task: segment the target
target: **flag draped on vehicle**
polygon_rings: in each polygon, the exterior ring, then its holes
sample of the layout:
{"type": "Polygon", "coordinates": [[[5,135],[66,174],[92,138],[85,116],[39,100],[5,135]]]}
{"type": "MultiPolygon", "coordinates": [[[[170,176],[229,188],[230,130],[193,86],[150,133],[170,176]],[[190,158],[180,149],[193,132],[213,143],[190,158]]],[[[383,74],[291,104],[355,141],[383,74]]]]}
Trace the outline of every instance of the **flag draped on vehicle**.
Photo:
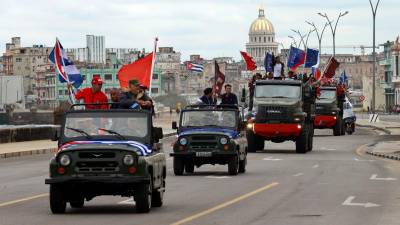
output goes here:
{"type": "Polygon", "coordinates": [[[306,55],[304,51],[300,49],[296,48],[292,46],[290,50],[290,51],[287,64],[290,69],[294,71],[298,69],[297,68],[305,63],[305,57],[306,55]]]}
{"type": "Polygon", "coordinates": [[[79,88],[83,82],[83,79],[79,71],[73,63],[68,57],[61,44],[57,38],[56,41],[55,46],[49,56],[49,60],[55,65],[59,80],[62,83],[71,83],[75,88],[79,88]]]}
{"type": "Polygon", "coordinates": [[[213,86],[214,92],[215,94],[220,95],[222,90],[223,85],[225,81],[225,76],[220,70],[218,63],[215,60],[215,75],[214,88],[213,86]]]}
{"type": "Polygon", "coordinates": [[[324,71],[323,76],[327,78],[332,78],[335,74],[337,68],[339,67],[340,63],[333,57],[332,56],[328,62],[327,66],[326,66],[324,71]]]}
{"type": "Polygon", "coordinates": [[[256,63],[254,61],[246,52],[240,51],[241,54],[246,63],[247,69],[249,71],[254,71],[257,67],[256,63]]]}
{"type": "Polygon", "coordinates": [[[305,68],[310,68],[316,66],[318,63],[318,57],[319,53],[318,50],[310,49],[308,48],[307,50],[305,64],[305,68]]]}
{"type": "Polygon", "coordinates": [[[152,64],[153,58],[153,53],[150,53],[144,57],[135,61],[132,63],[121,67],[117,74],[121,89],[122,88],[127,88],[130,80],[134,80],[135,79],[139,81],[139,83],[147,87],[150,87],[151,75],[152,64]]]}

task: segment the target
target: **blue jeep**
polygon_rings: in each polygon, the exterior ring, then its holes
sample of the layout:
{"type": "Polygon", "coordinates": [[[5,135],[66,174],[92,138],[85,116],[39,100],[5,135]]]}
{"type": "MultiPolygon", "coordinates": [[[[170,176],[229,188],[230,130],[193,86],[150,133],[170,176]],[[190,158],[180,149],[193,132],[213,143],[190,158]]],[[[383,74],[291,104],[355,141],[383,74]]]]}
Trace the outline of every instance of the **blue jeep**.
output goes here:
{"type": "Polygon", "coordinates": [[[194,172],[194,166],[199,167],[205,164],[214,164],[228,165],[228,171],[230,175],[236,175],[239,173],[244,173],[246,169],[247,159],[247,142],[244,133],[243,113],[236,107],[207,106],[198,105],[186,107],[180,115],[179,127],[176,121],[172,123],[172,127],[177,130],[178,138],[173,147],[173,153],[169,154],[174,157],[173,166],[175,175],[182,175],[184,171],[189,174],[194,172]]]}

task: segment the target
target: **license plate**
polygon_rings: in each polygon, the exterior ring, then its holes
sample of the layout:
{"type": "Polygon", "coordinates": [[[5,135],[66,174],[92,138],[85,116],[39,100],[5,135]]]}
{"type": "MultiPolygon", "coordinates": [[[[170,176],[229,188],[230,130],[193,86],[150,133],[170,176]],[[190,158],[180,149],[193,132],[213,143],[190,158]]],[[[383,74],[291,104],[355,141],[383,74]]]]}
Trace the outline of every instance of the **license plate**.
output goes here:
{"type": "Polygon", "coordinates": [[[212,156],[212,152],[196,152],[196,157],[211,157],[212,156]]]}

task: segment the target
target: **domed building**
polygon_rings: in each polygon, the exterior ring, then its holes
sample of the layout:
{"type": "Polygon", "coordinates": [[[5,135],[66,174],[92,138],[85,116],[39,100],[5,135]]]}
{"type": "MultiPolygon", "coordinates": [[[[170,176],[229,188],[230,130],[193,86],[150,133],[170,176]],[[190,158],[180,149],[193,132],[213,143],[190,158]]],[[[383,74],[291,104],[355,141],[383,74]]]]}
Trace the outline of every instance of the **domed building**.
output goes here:
{"type": "Polygon", "coordinates": [[[249,41],[246,45],[246,50],[249,55],[255,60],[258,65],[263,65],[263,62],[266,52],[274,53],[276,56],[278,51],[278,44],[275,40],[275,33],[273,25],[265,16],[264,8],[260,7],[259,12],[258,18],[252,22],[249,31],[249,41]]]}

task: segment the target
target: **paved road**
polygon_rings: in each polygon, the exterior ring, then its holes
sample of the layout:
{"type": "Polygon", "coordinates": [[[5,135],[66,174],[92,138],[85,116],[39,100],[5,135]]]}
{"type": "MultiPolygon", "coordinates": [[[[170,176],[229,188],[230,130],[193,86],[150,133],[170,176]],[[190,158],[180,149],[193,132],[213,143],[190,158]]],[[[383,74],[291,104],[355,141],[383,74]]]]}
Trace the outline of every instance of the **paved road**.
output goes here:
{"type": "MultiPolygon", "coordinates": [[[[167,190],[163,207],[154,209],[148,214],[136,214],[133,205],[125,198],[105,196],[97,198],[87,203],[83,209],[69,209],[65,215],[52,215],[49,210],[47,193],[48,187],[43,183],[47,173],[48,154],[0,160],[0,225],[49,224],[82,224],[86,225],[113,224],[233,224],[314,225],[352,225],[356,224],[371,225],[389,225],[400,224],[400,181],[386,178],[399,178],[400,167],[398,162],[383,160],[364,155],[360,146],[371,143],[386,137],[377,135],[371,131],[359,128],[353,136],[333,137],[330,131],[318,131],[314,144],[314,151],[305,155],[294,154],[294,143],[273,144],[267,141],[266,151],[248,154],[248,173],[232,177],[227,175],[225,166],[206,166],[196,169],[196,173],[191,176],[175,177],[172,172],[172,160],[168,160],[167,190]]],[[[163,141],[169,152],[173,137],[163,141]]]]}

